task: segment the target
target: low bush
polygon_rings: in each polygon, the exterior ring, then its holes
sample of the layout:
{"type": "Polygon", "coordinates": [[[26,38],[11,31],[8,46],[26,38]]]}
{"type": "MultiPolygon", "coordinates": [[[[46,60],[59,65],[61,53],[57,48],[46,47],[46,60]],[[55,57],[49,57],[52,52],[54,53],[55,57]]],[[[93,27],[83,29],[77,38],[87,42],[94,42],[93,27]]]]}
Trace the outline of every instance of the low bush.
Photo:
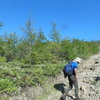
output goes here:
{"type": "Polygon", "coordinates": [[[4,57],[0,56],[0,66],[3,66],[6,62],[6,57],[4,57]]]}
{"type": "Polygon", "coordinates": [[[18,92],[18,88],[20,87],[24,88],[22,87],[33,86],[37,84],[37,83],[41,84],[45,84],[45,81],[49,79],[48,77],[55,77],[61,72],[64,65],[64,63],[54,64],[49,64],[49,63],[45,65],[35,65],[35,66],[28,64],[26,68],[26,65],[23,64],[18,62],[19,63],[14,62],[16,63],[12,62],[14,63],[8,63],[7,66],[3,66],[0,70],[0,93],[4,93],[4,92],[8,94],[10,93],[17,92],[18,92]]]}
{"type": "Polygon", "coordinates": [[[4,92],[9,94],[10,93],[17,91],[17,87],[18,88],[13,82],[11,79],[6,77],[7,78],[0,78],[0,93],[4,93],[4,92]]]}

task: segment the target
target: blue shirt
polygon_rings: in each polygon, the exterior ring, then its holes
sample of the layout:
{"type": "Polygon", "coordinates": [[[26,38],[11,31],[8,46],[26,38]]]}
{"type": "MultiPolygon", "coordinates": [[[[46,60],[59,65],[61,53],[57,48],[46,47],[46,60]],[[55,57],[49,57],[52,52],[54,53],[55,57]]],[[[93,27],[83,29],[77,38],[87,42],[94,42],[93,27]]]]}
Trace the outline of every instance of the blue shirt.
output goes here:
{"type": "Polygon", "coordinates": [[[73,72],[76,67],[77,70],[78,66],[78,63],[76,62],[71,62],[72,66],[72,68],[73,72]]]}

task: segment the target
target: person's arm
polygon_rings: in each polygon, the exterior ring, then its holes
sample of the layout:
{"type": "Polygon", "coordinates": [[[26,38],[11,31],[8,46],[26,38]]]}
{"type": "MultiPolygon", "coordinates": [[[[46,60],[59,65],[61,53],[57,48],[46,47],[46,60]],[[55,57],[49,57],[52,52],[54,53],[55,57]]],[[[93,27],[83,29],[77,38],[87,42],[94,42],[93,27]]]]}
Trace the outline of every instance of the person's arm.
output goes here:
{"type": "Polygon", "coordinates": [[[75,67],[74,72],[75,77],[74,81],[76,81],[77,77],[77,69],[75,67]]]}
{"type": "Polygon", "coordinates": [[[75,77],[77,77],[77,69],[75,67],[74,72],[75,77]]]}

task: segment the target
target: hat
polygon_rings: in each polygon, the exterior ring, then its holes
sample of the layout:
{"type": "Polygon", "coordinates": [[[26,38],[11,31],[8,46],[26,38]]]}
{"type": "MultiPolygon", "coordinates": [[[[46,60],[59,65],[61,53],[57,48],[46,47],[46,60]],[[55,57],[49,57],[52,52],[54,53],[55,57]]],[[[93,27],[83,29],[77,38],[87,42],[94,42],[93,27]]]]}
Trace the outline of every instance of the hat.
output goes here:
{"type": "Polygon", "coordinates": [[[73,61],[81,63],[81,59],[78,57],[73,61]]]}

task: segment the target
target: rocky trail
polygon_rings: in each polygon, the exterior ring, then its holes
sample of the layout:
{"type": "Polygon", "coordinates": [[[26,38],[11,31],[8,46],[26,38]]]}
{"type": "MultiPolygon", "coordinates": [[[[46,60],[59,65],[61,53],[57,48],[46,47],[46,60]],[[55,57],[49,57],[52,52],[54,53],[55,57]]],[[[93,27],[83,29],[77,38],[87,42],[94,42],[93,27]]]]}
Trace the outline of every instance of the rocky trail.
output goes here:
{"type": "MultiPolygon", "coordinates": [[[[82,60],[82,62],[79,66],[78,80],[79,86],[79,95],[82,100],[100,100],[100,54],[95,54],[97,55],[92,56],[88,59],[86,60],[82,60]]],[[[68,81],[66,77],[65,79],[62,72],[56,79],[52,79],[43,86],[39,86],[39,84],[37,87],[33,88],[26,88],[23,93],[18,95],[19,96],[10,97],[10,99],[8,100],[63,100],[62,97],[61,97],[64,92],[64,89],[68,88],[68,81]]],[[[75,97],[73,96],[75,95],[74,92],[74,87],[69,93],[66,98],[66,100],[74,100],[75,97]]]]}

